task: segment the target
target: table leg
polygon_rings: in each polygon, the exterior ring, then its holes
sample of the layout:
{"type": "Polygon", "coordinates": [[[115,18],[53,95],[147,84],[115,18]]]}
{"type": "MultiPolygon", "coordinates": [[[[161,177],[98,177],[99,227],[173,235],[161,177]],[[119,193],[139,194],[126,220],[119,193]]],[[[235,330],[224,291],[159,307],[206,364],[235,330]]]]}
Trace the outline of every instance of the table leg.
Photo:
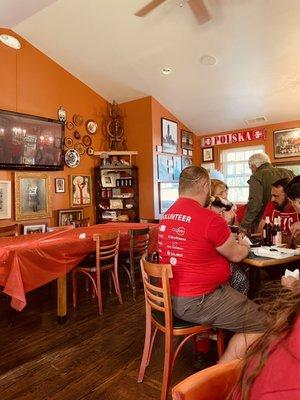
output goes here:
{"type": "Polygon", "coordinates": [[[66,275],[64,275],[57,278],[57,318],[59,323],[63,323],[66,322],[67,318],[67,290],[66,279],[66,275]]]}

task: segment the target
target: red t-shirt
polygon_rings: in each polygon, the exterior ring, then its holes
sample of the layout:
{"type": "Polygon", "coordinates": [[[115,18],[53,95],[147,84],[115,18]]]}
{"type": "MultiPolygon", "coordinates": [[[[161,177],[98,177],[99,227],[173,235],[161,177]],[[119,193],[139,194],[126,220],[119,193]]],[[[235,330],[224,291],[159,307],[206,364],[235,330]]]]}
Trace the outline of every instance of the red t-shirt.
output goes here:
{"type": "Polygon", "coordinates": [[[227,283],[230,271],[228,260],[217,252],[216,248],[222,245],[227,240],[231,233],[224,219],[214,212],[201,206],[197,201],[187,198],[179,198],[169,209],[164,215],[160,222],[158,237],[158,241],[159,257],[160,263],[171,263],[174,277],[170,280],[171,293],[178,296],[191,297],[212,292],[221,284],[227,283]]]}
{"type": "Polygon", "coordinates": [[[300,220],[299,215],[295,210],[291,204],[286,211],[280,211],[276,210],[274,204],[271,202],[269,202],[266,207],[263,217],[264,220],[267,216],[270,218],[270,222],[274,224],[274,219],[277,217],[281,217],[281,226],[282,234],[287,235],[291,234],[290,228],[294,223],[299,221],[300,220]]]}

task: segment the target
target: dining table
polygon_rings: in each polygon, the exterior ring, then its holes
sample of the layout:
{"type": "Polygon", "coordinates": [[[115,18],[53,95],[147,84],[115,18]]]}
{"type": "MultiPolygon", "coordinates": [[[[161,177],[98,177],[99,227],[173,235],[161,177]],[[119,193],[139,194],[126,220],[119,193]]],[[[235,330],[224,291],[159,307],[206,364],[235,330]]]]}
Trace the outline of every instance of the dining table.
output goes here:
{"type": "Polygon", "coordinates": [[[67,230],[58,230],[54,232],[38,233],[0,238],[0,284],[5,294],[11,297],[11,307],[19,311],[23,310],[27,303],[25,294],[57,278],[57,312],[58,320],[62,322],[66,320],[67,312],[67,295],[66,274],[91,252],[95,250],[94,234],[98,234],[116,231],[120,231],[120,240],[119,251],[129,251],[129,238],[128,231],[132,229],[142,229],[150,227],[149,253],[156,251],[157,243],[158,224],[147,223],[110,222],[103,224],[99,224],[67,230]]]}

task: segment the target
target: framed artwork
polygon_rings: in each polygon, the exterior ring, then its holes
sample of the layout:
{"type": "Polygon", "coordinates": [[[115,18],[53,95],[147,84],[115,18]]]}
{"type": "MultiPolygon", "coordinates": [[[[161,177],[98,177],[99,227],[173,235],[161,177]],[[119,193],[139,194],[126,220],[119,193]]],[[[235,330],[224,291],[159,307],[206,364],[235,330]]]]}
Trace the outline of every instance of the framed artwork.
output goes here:
{"type": "Polygon", "coordinates": [[[83,209],[81,208],[75,208],[73,209],[62,209],[58,210],[58,225],[61,226],[69,225],[74,221],[75,221],[83,219],[83,209]]]}
{"type": "Polygon", "coordinates": [[[192,159],[190,157],[186,156],[182,156],[182,170],[187,167],[191,165],[192,165],[192,159]]]}
{"type": "Polygon", "coordinates": [[[192,157],[193,155],[193,150],[188,150],[188,156],[192,157]]]}
{"type": "Polygon", "coordinates": [[[22,227],[22,231],[24,235],[36,233],[42,233],[46,232],[47,226],[47,224],[45,223],[37,223],[35,224],[23,224],[22,227]]]}
{"type": "Polygon", "coordinates": [[[159,185],[159,212],[162,214],[168,210],[169,208],[178,198],[179,197],[178,192],[179,183],[177,182],[160,182],[159,185]]]}
{"type": "Polygon", "coordinates": [[[71,192],[71,206],[86,205],[90,205],[91,203],[91,176],[81,175],[71,175],[71,182],[70,186],[71,192]]]}
{"type": "Polygon", "coordinates": [[[124,208],[123,201],[122,199],[110,199],[109,202],[109,208],[112,209],[122,209],[124,208]]]}
{"type": "Polygon", "coordinates": [[[177,123],[173,121],[163,118],[161,119],[162,141],[162,151],[166,153],[178,154],[177,153],[177,123]]]}
{"type": "Polygon", "coordinates": [[[50,195],[51,191],[51,184],[50,175],[46,173],[15,172],[15,217],[16,221],[21,220],[37,219],[46,218],[51,216],[51,199],[50,195]]]}
{"type": "Polygon", "coordinates": [[[188,131],[182,130],[181,131],[181,145],[182,149],[186,149],[191,150],[193,149],[193,133],[188,131]]]}
{"type": "Polygon", "coordinates": [[[11,181],[0,181],[0,219],[10,219],[11,217],[11,181]]]}
{"type": "Polygon", "coordinates": [[[161,154],[157,155],[158,175],[158,179],[164,181],[168,181],[172,180],[173,169],[172,164],[172,160],[171,156],[163,155],[159,155],[161,154]]]}
{"type": "Polygon", "coordinates": [[[273,166],[277,166],[291,170],[295,175],[296,176],[300,175],[300,162],[292,163],[277,162],[273,164],[275,165],[273,166]]]}
{"type": "Polygon", "coordinates": [[[179,179],[182,168],[181,161],[181,157],[177,156],[173,156],[173,179],[176,181],[180,180],[179,179]]]}
{"type": "Polygon", "coordinates": [[[186,149],[182,149],[182,155],[186,155],[187,157],[188,153],[188,150],[186,149]]]}
{"type": "Polygon", "coordinates": [[[214,158],[213,147],[210,147],[206,148],[202,148],[202,161],[205,162],[210,162],[214,161],[214,158]]]}
{"type": "Polygon", "coordinates": [[[63,178],[55,178],[55,192],[58,193],[65,193],[65,179],[63,178]]]}
{"type": "Polygon", "coordinates": [[[295,157],[300,156],[300,128],[296,128],[292,129],[288,129],[275,131],[273,132],[274,152],[274,158],[284,158],[295,157]]]}

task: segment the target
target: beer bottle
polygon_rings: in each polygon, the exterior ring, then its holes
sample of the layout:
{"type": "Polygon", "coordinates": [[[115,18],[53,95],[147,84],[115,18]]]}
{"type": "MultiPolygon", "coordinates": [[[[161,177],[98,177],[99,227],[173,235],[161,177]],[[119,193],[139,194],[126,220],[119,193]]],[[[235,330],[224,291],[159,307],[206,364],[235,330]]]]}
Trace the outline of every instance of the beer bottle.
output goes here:
{"type": "Polygon", "coordinates": [[[266,219],[265,224],[263,228],[263,244],[266,246],[271,246],[272,244],[272,226],[270,222],[270,219],[267,215],[266,219]]]}
{"type": "Polygon", "coordinates": [[[281,245],[282,243],[282,238],[281,223],[281,219],[280,217],[276,218],[275,216],[274,220],[273,233],[273,244],[277,246],[281,245]]]}

